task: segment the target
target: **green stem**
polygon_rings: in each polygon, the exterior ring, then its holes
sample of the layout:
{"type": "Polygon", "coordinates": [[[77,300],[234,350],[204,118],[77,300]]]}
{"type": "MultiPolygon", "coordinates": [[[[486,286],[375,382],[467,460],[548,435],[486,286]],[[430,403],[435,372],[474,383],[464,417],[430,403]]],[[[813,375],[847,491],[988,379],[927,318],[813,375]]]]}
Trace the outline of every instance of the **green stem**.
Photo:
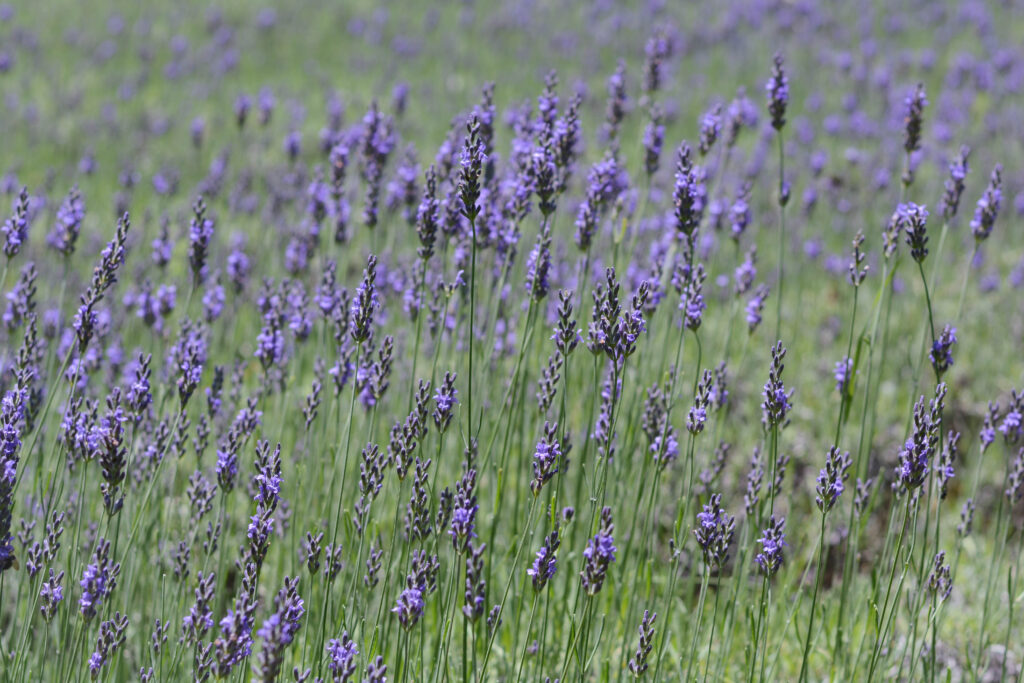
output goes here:
{"type": "Polygon", "coordinates": [[[823,570],[825,555],[825,548],[824,541],[826,525],[826,516],[823,511],[821,521],[821,526],[819,540],[819,551],[814,590],[812,596],[812,600],[807,632],[807,636],[805,642],[799,678],[800,683],[806,680],[808,671],[807,666],[814,632],[813,628],[814,624],[816,606],[823,570]]]}
{"type": "Polygon", "coordinates": [[[963,306],[970,273],[970,272],[981,243],[975,242],[970,258],[965,269],[960,291],[956,313],[954,320],[960,321],[963,310],[963,306]]]}
{"type": "Polygon", "coordinates": [[[781,325],[783,290],[786,223],[785,219],[785,207],[783,196],[785,182],[784,141],[781,128],[777,134],[779,158],[779,184],[778,188],[779,226],[778,260],[777,267],[777,283],[778,289],[776,305],[776,315],[775,340],[781,339],[781,325]]]}
{"type": "MultiPolygon", "coordinates": [[[[874,680],[874,673],[886,639],[888,635],[888,613],[892,589],[897,565],[897,559],[903,548],[903,541],[910,517],[910,506],[913,495],[911,491],[905,492],[906,502],[901,530],[895,548],[895,555],[892,560],[886,592],[881,612],[877,621],[879,625],[875,646],[873,647],[867,680],[874,680]]],[[[904,574],[906,570],[906,564],[910,561],[909,552],[904,554],[904,574]]],[[[897,606],[893,603],[893,613],[897,606]]]]}
{"type": "Polygon", "coordinates": [[[692,618],[694,624],[687,664],[685,681],[690,681],[693,662],[695,658],[698,639],[703,616],[707,590],[710,576],[710,566],[706,564],[702,580],[696,613],[692,618]]]}

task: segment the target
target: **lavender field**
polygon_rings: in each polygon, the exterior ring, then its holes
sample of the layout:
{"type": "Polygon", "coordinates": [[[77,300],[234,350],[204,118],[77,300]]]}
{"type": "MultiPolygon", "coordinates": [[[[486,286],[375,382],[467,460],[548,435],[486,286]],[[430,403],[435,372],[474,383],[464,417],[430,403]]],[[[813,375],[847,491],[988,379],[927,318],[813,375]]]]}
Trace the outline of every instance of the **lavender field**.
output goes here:
{"type": "Polygon", "coordinates": [[[1018,0],[899,3],[738,0],[734,2],[436,2],[160,3],[43,0],[0,4],[0,619],[0,675],[4,681],[863,681],[1021,681],[1024,676],[1024,8],[1018,0]]]}

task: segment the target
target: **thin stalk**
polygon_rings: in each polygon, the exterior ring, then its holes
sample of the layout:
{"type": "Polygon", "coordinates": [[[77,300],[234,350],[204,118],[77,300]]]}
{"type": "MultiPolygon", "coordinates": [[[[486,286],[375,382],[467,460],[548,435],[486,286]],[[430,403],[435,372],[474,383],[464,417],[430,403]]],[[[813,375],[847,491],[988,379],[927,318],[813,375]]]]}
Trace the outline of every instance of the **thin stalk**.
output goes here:
{"type": "Polygon", "coordinates": [[[707,655],[705,661],[704,669],[702,678],[703,682],[707,680],[708,673],[712,652],[712,644],[714,643],[715,631],[719,606],[719,600],[721,593],[721,574],[719,574],[719,583],[716,587],[712,621],[711,622],[711,630],[708,642],[707,655]]]}
{"type": "MultiPolygon", "coordinates": [[[[498,611],[499,617],[504,611],[504,606],[512,583],[518,570],[519,559],[526,544],[527,533],[523,537],[518,546],[508,580],[506,583],[499,606],[498,611]]],[[[488,639],[487,645],[479,673],[482,677],[486,672],[486,669],[497,633],[498,629],[497,624],[493,630],[488,639]]],[[[534,497],[531,505],[526,527],[527,532],[532,528],[538,498],[534,497]]]]}
{"type": "Polygon", "coordinates": [[[996,533],[997,552],[993,562],[989,566],[989,571],[986,583],[986,589],[983,604],[982,617],[980,622],[977,646],[977,655],[980,661],[985,641],[984,637],[989,612],[990,602],[996,567],[1002,562],[1002,550],[1005,545],[1004,508],[1004,497],[1000,494],[997,508],[996,533]]]}
{"type": "MultiPolygon", "coordinates": [[[[903,541],[910,517],[910,508],[912,493],[908,491],[904,494],[907,501],[905,506],[903,520],[898,540],[895,549],[896,556],[892,562],[885,596],[879,621],[879,629],[872,652],[867,680],[874,680],[874,673],[886,639],[888,635],[888,613],[893,583],[898,562],[896,560],[903,547],[903,541]]],[[[905,574],[907,564],[910,560],[909,551],[905,554],[903,574],[905,574]]],[[[893,613],[897,604],[893,603],[893,613]]]]}
{"type": "Polygon", "coordinates": [[[807,667],[814,630],[813,631],[814,624],[816,605],[822,577],[825,554],[825,548],[824,541],[826,525],[826,516],[823,511],[821,521],[821,526],[819,540],[819,551],[815,582],[808,625],[799,677],[801,683],[806,680],[808,671],[807,667]]]}
{"type": "Polygon", "coordinates": [[[980,243],[976,241],[972,250],[971,256],[965,269],[960,291],[956,313],[953,320],[960,320],[963,310],[963,306],[970,272],[980,246],[980,243]]]}
{"type": "Polygon", "coordinates": [[[691,641],[688,657],[685,680],[690,682],[693,662],[695,658],[697,645],[701,626],[710,575],[710,566],[706,564],[702,580],[696,613],[693,618],[694,622],[693,634],[691,641]]]}
{"type": "Polygon", "coordinates": [[[470,289],[470,303],[468,337],[468,394],[467,401],[468,429],[470,440],[473,436],[473,366],[475,329],[474,325],[475,319],[475,294],[476,286],[475,282],[476,270],[477,240],[476,235],[475,216],[469,219],[471,234],[471,261],[469,285],[470,289]]]}
{"type": "MultiPolygon", "coordinates": [[[[878,291],[875,298],[874,308],[875,312],[867,340],[867,368],[861,413],[861,419],[855,466],[857,478],[864,480],[867,474],[870,449],[870,438],[867,433],[867,427],[874,370],[873,362],[877,335],[883,303],[888,286],[895,269],[890,269],[890,260],[884,262],[878,291]]],[[[853,580],[854,561],[857,550],[857,537],[848,535],[846,541],[843,576],[838,609],[837,627],[833,652],[832,668],[835,668],[837,658],[842,650],[845,632],[845,611],[850,585],[853,580]]],[[[854,529],[855,507],[851,500],[847,529],[854,529]]],[[[855,363],[851,375],[851,382],[856,366],[860,363],[855,363]]]]}
{"type": "Polygon", "coordinates": [[[516,683],[521,682],[524,667],[529,646],[529,638],[533,625],[536,613],[539,593],[535,592],[533,597],[528,624],[526,632],[526,639],[520,661],[516,678],[516,683]]]}
{"type": "Polygon", "coordinates": [[[783,292],[784,266],[786,222],[785,221],[785,205],[783,198],[785,180],[784,141],[781,128],[777,133],[779,160],[779,183],[778,187],[779,227],[778,259],[777,268],[777,283],[778,289],[776,305],[776,316],[775,339],[781,339],[781,324],[783,292]]]}
{"type": "Polygon", "coordinates": [[[750,670],[747,681],[752,682],[755,674],[760,646],[760,634],[767,609],[767,593],[768,579],[766,575],[762,579],[761,593],[759,601],[758,616],[756,621],[752,639],[752,643],[754,650],[751,657],[750,670]]]}

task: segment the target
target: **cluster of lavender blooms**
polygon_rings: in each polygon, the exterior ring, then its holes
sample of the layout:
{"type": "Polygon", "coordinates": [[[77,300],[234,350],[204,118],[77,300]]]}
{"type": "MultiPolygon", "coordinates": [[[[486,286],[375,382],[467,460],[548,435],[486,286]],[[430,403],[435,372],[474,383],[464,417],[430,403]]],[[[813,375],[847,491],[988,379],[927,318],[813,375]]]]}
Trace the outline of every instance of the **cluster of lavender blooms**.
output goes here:
{"type": "Polygon", "coordinates": [[[313,15],[288,8],[183,15],[154,7],[131,25],[118,13],[40,32],[28,7],[0,4],[0,78],[7,145],[0,162],[0,622],[0,669],[9,680],[537,680],[751,680],[1020,678],[1024,392],[1018,391],[1024,242],[1012,225],[1024,212],[1016,103],[1024,89],[1023,24],[1010,9],[975,2],[877,18],[863,7],[743,3],[732,12],[708,6],[699,32],[666,4],[584,7],[586,33],[544,7],[516,18],[496,3],[412,12],[331,7],[313,2],[354,79],[335,92],[313,15]],[[971,46],[950,55],[917,46],[922,31],[971,46]],[[42,76],[72,70],[76,87],[66,94],[38,87],[42,76]],[[537,49],[509,60],[504,35],[530,37],[537,49]],[[507,61],[508,73],[483,74],[487,56],[507,61]],[[700,69],[724,59],[735,79],[700,69]]]}

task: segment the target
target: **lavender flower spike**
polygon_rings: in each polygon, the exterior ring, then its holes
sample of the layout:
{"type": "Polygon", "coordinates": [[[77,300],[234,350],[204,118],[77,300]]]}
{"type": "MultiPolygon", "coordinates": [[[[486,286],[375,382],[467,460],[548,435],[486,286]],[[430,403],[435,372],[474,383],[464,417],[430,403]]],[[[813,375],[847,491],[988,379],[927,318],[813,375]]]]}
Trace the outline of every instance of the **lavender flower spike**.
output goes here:
{"type": "Polygon", "coordinates": [[[823,514],[827,514],[832,509],[844,490],[844,484],[849,475],[849,470],[852,465],[852,460],[848,452],[840,452],[837,447],[833,445],[827,456],[825,468],[820,471],[817,479],[815,504],[823,514]]]}
{"type": "Polygon", "coordinates": [[[773,576],[781,566],[784,560],[785,534],[785,517],[777,518],[773,514],[769,520],[767,527],[762,531],[762,537],[756,541],[761,544],[762,551],[756,555],[755,560],[763,574],[768,577],[773,576]]]}
{"type": "Polygon", "coordinates": [[[698,525],[694,532],[697,542],[703,553],[705,564],[721,567],[728,560],[728,551],[734,536],[735,524],[735,518],[725,512],[721,505],[721,494],[713,494],[708,503],[703,506],[703,511],[697,515],[698,525]]]}
{"type": "Polygon", "coordinates": [[[593,596],[600,592],[607,575],[610,564],[615,561],[616,549],[613,536],[614,527],[611,510],[607,505],[601,512],[601,525],[598,532],[589,542],[583,553],[585,560],[584,568],[580,574],[584,590],[587,595],[593,596]]]}
{"type": "Polygon", "coordinates": [[[996,165],[992,172],[988,186],[977,203],[974,216],[970,224],[976,242],[983,242],[991,233],[1000,209],[1002,196],[1001,187],[1002,183],[1001,179],[1002,165],[996,165]]]}
{"type": "Polygon", "coordinates": [[[785,115],[789,98],[788,79],[785,72],[783,59],[780,54],[776,54],[773,59],[773,66],[771,76],[765,87],[768,100],[768,106],[772,127],[776,130],[781,130],[786,122],[785,115]]]}

